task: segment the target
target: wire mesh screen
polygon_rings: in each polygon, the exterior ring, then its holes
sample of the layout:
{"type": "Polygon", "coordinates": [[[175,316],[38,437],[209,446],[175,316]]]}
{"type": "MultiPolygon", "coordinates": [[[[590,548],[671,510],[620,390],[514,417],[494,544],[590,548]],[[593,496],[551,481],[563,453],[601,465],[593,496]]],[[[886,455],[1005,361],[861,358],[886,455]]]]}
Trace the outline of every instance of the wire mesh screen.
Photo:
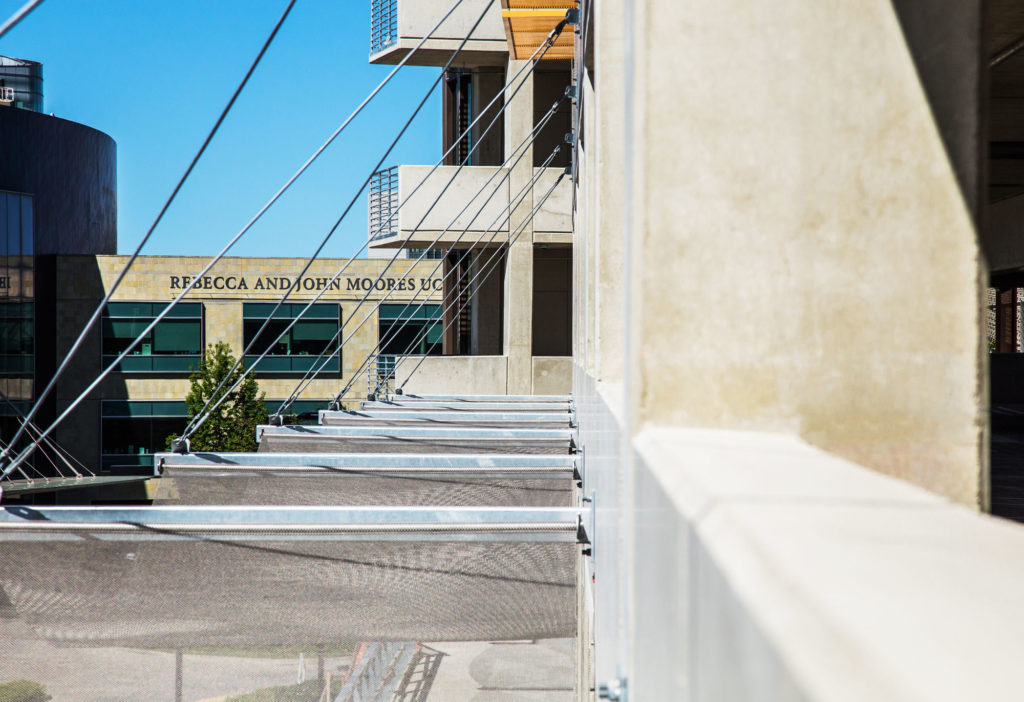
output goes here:
{"type": "Polygon", "coordinates": [[[529,455],[546,454],[568,454],[573,450],[570,431],[536,429],[513,431],[479,429],[475,430],[463,429],[448,431],[441,429],[380,428],[376,430],[361,430],[357,428],[320,426],[316,427],[287,426],[283,427],[260,427],[259,452],[341,453],[483,454],[490,453],[529,455]]]}
{"type": "Polygon", "coordinates": [[[573,504],[573,484],[570,476],[558,479],[540,478],[466,477],[437,475],[418,477],[346,473],[338,468],[302,473],[257,469],[205,473],[192,469],[176,469],[172,467],[166,470],[163,478],[156,483],[154,504],[180,505],[326,505],[437,506],[569,506],[573,504]]]}
{"type": "Polygon", "coordinates": [[[370,50],[371,54],[378,52],[394,44],[397,39],[397,0],[371,0],[371,23],[370,50]]]}
{"type": "Polygon", "coordinates": [[[398,221],[396,216],[398,208],[398,167],[396,166],[377,171],[371,176],[370,189],[368,200],[368,236],[371,241],[392,236],[398,232],[398,221]]]}
{"type": "Polygon", "coordinates": [[[175,685],[182,687],[181,700],[210,700],[278,686],[291,688],[292,697],[242,697],[238,700],[336,700],[367,652],[367,642],[388,643],[391,656],[372,665],[387,672],[388,680],[408,683],[373,699],[412,699],[426,688],[430,699],[488,699],[479,692],[503,680],[510,691],[522,686],[527,700],[538,679],[551,677],[546,686],[570,700],[575,667],[571,641],[575,633],[575,543],[485,542],[443,542],[424,543],[235,538],[131,539],[118,536],[40,535],[12,541],[6,533],[0,543],[0,562],[7,563],[0,578],[0,638],[6,645],[0,661],[0,684],[18,680],[39,684],[56,700],[174,700],[175,685]]]}
{"type": "Polygon", "coordinates": [[[357,411],[325,412],[320,415],[321,424],[328,426],[382,426],[409,427],[418,425],[508,429],[513,428],[568,429],[570,425],[570,417],[567,413],[546,416],[540,413],[520,416],[496,414],[493,418],[486,417],[486,413],[465,413],[461,416],[456,413],[439,413],[425,417],[394,412],[390,413],[366,413],[357,411]]]}

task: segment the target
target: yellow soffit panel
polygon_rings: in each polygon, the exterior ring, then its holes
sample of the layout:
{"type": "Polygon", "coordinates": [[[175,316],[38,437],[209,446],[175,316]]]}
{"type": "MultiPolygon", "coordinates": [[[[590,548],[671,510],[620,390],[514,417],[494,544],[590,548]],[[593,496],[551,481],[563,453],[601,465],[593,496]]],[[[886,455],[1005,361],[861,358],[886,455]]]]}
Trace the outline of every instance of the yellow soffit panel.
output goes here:
{"type": "MultiPolygon", "coordinates": [[[[576,7],[576,0],[502,0],[502,16],[510,53],[513,59],[529,59],[545,41],[556,25],[564,19],[567,10],[576,7]]],[[[574,34],[573,27],[567,25],[554,43],[543,55],[542,59],[572,59],[574,55],[574,34]]]]}

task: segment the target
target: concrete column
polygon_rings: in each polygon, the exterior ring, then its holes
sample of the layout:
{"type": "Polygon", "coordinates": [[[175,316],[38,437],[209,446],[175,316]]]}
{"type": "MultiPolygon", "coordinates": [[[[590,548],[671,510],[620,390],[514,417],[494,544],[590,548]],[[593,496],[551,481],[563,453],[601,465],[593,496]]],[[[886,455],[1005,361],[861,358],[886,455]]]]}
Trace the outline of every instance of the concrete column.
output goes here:
{"type": "MultiPolygon", "coordinates": [[[[533,278],[533,226],[527,221],[514,244],[510,245],[506,256],[504,334],[504,353],[508,359],[507,390],[508,394],[527,394],[532,392],[532,300],[533,278]]],[[[533,127],[533,73],[527,69],[516,81],[524,84],[509,104],[505,114],[506,154],[510,154],[514,148],[527,138],[533,127]]],[[[530,147],[517,165],[511,171],[509,181],[509,194],[514,197],[533,177],[533,151],[530,147]]],[[[532,208],[533,195],[528,192],[520,205],[513,210],[509,223],[510,233],[518,230],[528,218],[532,208]]],[[[506,76],[511,80],[526,61],[510,60],[506,76]]],[[[516,85],[511,85],[508,95],[515,91],[516,85]]]]}
{"type": "Polygon", "coordinates": [[[624,306],[623,302],[624,268],[625,191],[619,178],[607,177],[613,173],[623,173],[625,169],[625,104],[624,7],[622,3],[599,2],[594,4],[593,32],[600,48],[595,57],[595,73],[600,76],[600,90],[594,92],[588,79],[584,88],[584,96],[589,102],[585,114],[587,121],[584,133],[592,135],[593,167],[590,186],[594,191],[590,198],[593,213],[590,227],[593,231],[595,251],[594,324],[596,379],[605,386],[620,386],[623,379],[624,306]]]}

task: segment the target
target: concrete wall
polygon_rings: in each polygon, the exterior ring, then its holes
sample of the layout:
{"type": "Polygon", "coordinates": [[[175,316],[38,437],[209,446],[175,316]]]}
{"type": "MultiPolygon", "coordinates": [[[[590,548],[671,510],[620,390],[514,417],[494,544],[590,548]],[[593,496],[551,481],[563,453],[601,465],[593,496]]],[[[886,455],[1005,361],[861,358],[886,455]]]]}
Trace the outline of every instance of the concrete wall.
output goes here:
{"type": "Polygon", "coordinates": [[[728,700],[900,700],[1013,699],[1019,694],[1012,663],[1021,653],[1015,607],[1020,528],[976,513],[987,505],[983,260],[977,234],[980,125],[979,3],[843,3],[635,0],[619,3],[596,1],[594,73],[582,81],[584,111],[574,225],[573,385],[584,461],[584,494],[593,498],[596,520],[586,580],[593,583],[594,685],[627,676],[630,699],[728,700]]]}
{"type": "MultiPolygon", "coordinates": [[[[356,378],[347,398],[362,398],[366,392],[366,370],[359,370],[365,358],[375,350],[378,340],[377,302],[439,301],[440,291],[432,289],[441,276],[432,272],[436,261],[396,261],[385,275],[383,289],[366,290],[383,270],[386,261],[355,259],[340,277],[339,289],[326,292],[320,301],[339,305],[343,327],[342,372],[321,373],[301,395],[299,399],[322,400],[334,397],[350,379],[356,378]],[[423,293],[424,282],[431,291],[423,293]]],[[[267,279],[295,278],[305,262],[302,258],[223,258],[210,272],[209,283],[189,293],[185,299],[204,303],[206,343],[228,342],[237,356],[243,349],[242,305],[246,302],[275,302],[281,298],[281,290],[265,288],[267,279]]],[[[189,389],[187,373],[112,373],[78,410],[61,425],[57,435],[60,442],[74,448],[87,465],[96,466],[99,455],[100,399],[160,400],[183,400],[189,389]]],[[[62,256],[56,258],[56,354],[62,360],[101,298],[126,262],[125,256],[62,256]]],[[[114,296],[114,301],[170,302],[181,290],[183,276],[196,275],[210,259],[199,257],[142,256],[135,263],[114,296]]],[[[100,336],[94,329],[56,388],[56,409],[61,410],[74,400],[102,370],[100,336]]],[[[347,261],[343,259],[318,259],[303,279],[311,282],[288,298],[294,302],[308,302],[347,261]]],[[[260,373],[257,380],[268,399],[288,398],[302,374],[260,373]]],[[[425,378],[431,372],[423,368],[417,375],[425,378]]]]}
{"type": "MultiPolygon", "coordinates": [[[[395,44],[371,56],[370,63],[396,64],[427,35],[452,5],[419,0],[398,0],[397,16],[398,39],[395,44]]],[[[438,28],[410,61],[411,65],[443,65],[460,45],[489,3],[485,0],[464,0],[438,28]]],[[[507,47],[499,2],[493,1],[486,15],[464,46],[455,66],[503,65],[507,57],[507,47]]]]}
{"type": "Polygon", "coordinates": [[[744,432],[654,429],[636,436],[636,526],[631,537],[637,564],[644,564],[645,577],[635,577],[631,695],[637,699],[798,701],[929,700],[1012,700],[1020,696],[1014,662],[1024,653],[1019,633],[1024,617],[1016,603],[1024,565],[1015,555],[1024,547],[1024,530],[1005,521],[984,517],[926,491],[838,459],[791,437],[744,432]]]}
{"type": "Polygon", "coordinates": [[[396,375],[396,386],[403,388],[406,394],[506,394],[507,358],[503,356],[427,356],[419,368],[413,372],[420,359],[412,358],[399,366],[396,375]]]}
{"type": "Polygon", "coordinates": [[[884,0],[827,9],[797,1],[762,5],[736,0],[705,6],[682,22],[678,3],[647,0],[636,3],[635,31],[643,48],[634,71],[631,148],[633,340],[636,346],[636,425],[650,423],[756,430],[798,435],[825,449],[971,505],[984,504],[986,481],[980,458],[984,439],[980,323],[982,266],[975,228],[891,3],[884,0]]]}
{"type": "MultiPolygon", "coordinates": [[[[464,0],[431,36],[432,40],[455,42],[453,48],[463,39],[468,36],[472,40],[498,43],[501,49],[506,45],[504,26],[501,18],[500,3],[489,0],[464,0]],[[471,35],[470,31],[489,4],[487,14],[477,28],[471,35]]],[[[418,39],[426,36],[451,5],[411,0],[398,0],[398,28],[399,38],[418,39]]]]}
{"type": "Polygon", "coordinates": [[[506,241],[508,232],[507,210],[509,203],[509,188],[504,169],[486,166],[457,168],[453,166],[439,167],[431,173],[431,166],[400,166],[399,171],[399,202],[404,203],[398,213],[398,240],[420,247],[428,245],[444,232],[437,246],[446,248],[456,242],[464,249],[479,241],[484,245],[493,239],[495,244],[506,241]]]}
{"type": "Polygon", "coordinates": [[[533,356],[533,388],[532,393],[536,395],[568,395],[572,390],[572,357],[553,357],[533,356]]]}
{"type": "MultiPolygon", "coordinates": [[[[533,224],[535,241],[546,242],[571,243],[571,236],[559,236],[566,234],[571,234],[573,225],[572,206],[572,179],[566,175],[535,212],[533,224]]],[[[536,168],[535,173],[542,170],[533,188],[533,207],[538,206],[556,181],[564,172],[564,168],[536,168]]]]}

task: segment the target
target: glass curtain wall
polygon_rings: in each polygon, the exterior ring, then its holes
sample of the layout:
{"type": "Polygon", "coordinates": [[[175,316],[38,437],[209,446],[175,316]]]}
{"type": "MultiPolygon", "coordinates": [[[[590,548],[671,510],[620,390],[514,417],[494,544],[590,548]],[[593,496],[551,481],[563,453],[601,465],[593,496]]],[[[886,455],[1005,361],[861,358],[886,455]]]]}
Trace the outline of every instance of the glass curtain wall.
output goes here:
{"type": "Polygon", "coordinates": [[[35,371],[35,310],[33,200],[30,195],[0,191],[0,393],[0,439],[5,445],[20,426],[19,413],[23,414],[29,410],[34,399],[35,371]]]}
{"type": "Polygon", "coordinates": [[[274,303],[245,303],[243,307],[243,343],[246,348],[255,340],[246,357],[247,366],[255,362],[264,351],[270,351],[258,365],[256,370],[263,373],[302,373],[313,367],[322,368],[322,372],[339,373],[341,366],[341,351],[338,333],[341,322],[340,305],[329,303],[315,304],[303,315],[304,303],[284,304],[274,313],[274,303]],[[260,329],[273,312],[273,317],[261,334],[260,329]],[[286,332],[285,330],[292,321],[299,320],[286,332]]]}

